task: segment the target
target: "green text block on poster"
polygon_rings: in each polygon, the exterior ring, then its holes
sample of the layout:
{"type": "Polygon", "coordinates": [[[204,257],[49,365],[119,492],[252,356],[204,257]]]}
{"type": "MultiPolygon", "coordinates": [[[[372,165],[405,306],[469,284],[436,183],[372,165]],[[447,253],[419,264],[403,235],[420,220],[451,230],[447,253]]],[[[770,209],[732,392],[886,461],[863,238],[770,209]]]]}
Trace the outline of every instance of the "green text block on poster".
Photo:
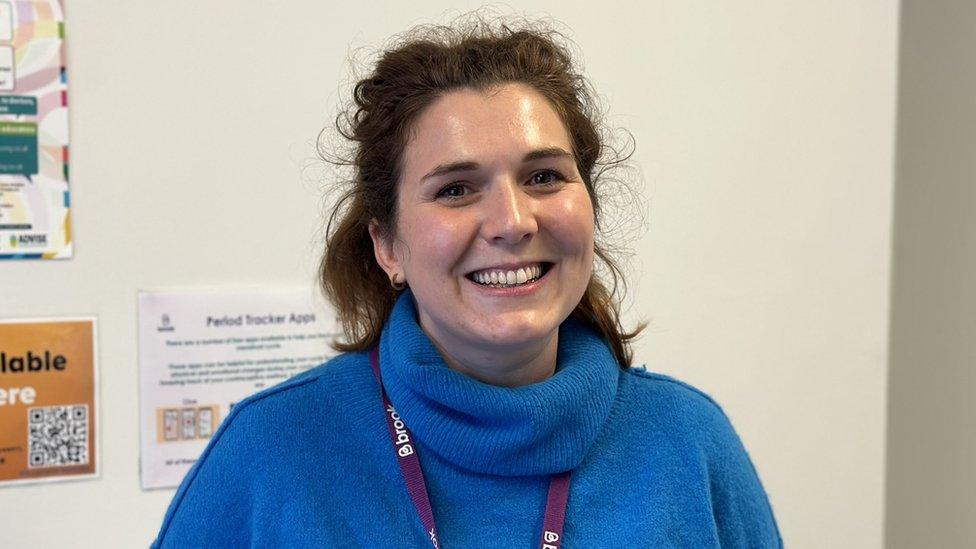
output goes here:
{"type": "Polygon", "coordinates": [[[0,174],[34,175],[38,173],[38,151],[37,128],[36,123],[22,122],[0,122],[0,174]]]}
{"type": "Polygon", "coordinates": [[[0,96],[0,114],[25,115],[37,115],[37,98],[26,96],[0,96]]]}

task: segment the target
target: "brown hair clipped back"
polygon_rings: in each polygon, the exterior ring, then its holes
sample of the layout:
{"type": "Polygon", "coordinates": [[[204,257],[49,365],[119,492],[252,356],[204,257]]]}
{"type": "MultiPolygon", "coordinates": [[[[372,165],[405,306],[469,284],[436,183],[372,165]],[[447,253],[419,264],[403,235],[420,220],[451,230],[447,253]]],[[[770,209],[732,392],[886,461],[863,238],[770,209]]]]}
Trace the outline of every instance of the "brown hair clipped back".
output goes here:
{"type": "MultiPolygon", "coordinates": [[[[549,100],[568,129],[580,173],[592,199],[600,232],[599,179],[606,169],[627,159],[602,160],[608,150],[601,135],[597,110],[586,80],[574,70],[572,59],[559,33],[523,25],[519,29],[477,21],[468,24],[417,28],[402,36],[395,45],[381,54],[371,74],[355,85],[352,104],[336,118],[336,129],[352,146],[348,160],[338,160],[331,150],[321,151],[330,162],[352,166],[354,176],[329,215],[326,233],[326,249],[320,265],[320,284],[337,310],[346,341],[332,343],[338,351],[362,351],[376,345],[398,295],[375,260],[368,228],[372,219],[387,236],[395,236],[398,187],[403,155],[413,123],[424,109],[443,94],[463,87],[483,91],[503,83],[528,83],[549,100]]],[[[606,338],[621,367],[630,365],[632,358],[629,343],[642,329],[627,333],[620,326],[618,284],[624,281],[620,270],[596,235],[595,255],[605,264],[611,290],[594,273],[574,315],[606,338]]]]}

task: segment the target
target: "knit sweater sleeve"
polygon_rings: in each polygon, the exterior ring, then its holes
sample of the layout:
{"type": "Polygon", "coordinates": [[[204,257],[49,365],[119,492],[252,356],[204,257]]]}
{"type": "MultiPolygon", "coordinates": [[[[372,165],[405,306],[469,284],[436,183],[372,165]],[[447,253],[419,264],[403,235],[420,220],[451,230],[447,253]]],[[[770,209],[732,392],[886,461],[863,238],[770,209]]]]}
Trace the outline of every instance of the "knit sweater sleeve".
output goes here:
{"type": "Polygon", "coordinates": [[[208,446],[184,478],[167,511],[161,529],[151,548],[227,547],[251,545],[249,522],[251,514],[251,500],[248,484],[247,464],[241,462],[241,457],[247,455],[245,441],[242,436],[242,410],[236,410],[223,423],[208,446]]]}
{"type": "Polygon", "coordinates": [[[244,401],[236,406],[233,412],[224,420],[207,447],[184,478],[168,509],[158,536],[152,545],[153,549],[175,547],[243,547],[252,545],[251,533],[252,503],[252,484],[258,475],[257,464],[247,459],[249,446],[254,446],[253,436],[249,435],[249,401],[244,401]]]}
{"type": "Polygon", "coordinates": [[[696,464],[693,475],[680,481],[704,484],[684,487],[708,499],[702,503],[710,512],[713,539],[723,548],[782,548],[782,542],[769,500],[754,466],[743,444],[722,408],[707,394],[692,386],[669,376],[650,372],[641,368],[628,371],[647,382],[643,385],[651,396],[649,409],[668,427],[664,430],[685,453],[685,458],[696,464]]]}
{"type": "Polygon", "coordinates": [[[238,403],[217,430],[207,447],[184,478],[168,509],[153,548],[235,547],[267,544],[267,540],[254,538],[268,519],[266,511],[271,502],[281,501],[281,494],[269,492],[268,486],[289,485],[270,481],[281,476],[281,455],[278,435],[284,438],[297,429],[293,423],[301,421],[301,414],[280,413],[274,398],[315,381],[315,371],[309,371],[281,384],[254,395],[238,403]]]}
{"type": "Polygon", "coordinates": [[[701,424],[701,441],[709,473],[709,489],[714,517],[721,546],[733,548],[781,548],[783,545],[768,497],[761,483],[755,467],[726,414],[711,398],[705,396],[708,402],[702,411],[701,424]]]}

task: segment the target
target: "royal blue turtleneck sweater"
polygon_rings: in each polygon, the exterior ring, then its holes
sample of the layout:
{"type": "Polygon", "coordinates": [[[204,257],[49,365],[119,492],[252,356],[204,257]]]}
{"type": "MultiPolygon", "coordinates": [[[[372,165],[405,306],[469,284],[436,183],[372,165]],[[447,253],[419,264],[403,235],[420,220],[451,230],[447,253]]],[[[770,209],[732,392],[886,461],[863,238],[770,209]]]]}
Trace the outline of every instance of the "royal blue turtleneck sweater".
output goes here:
{"type": "MultiPolygon", "coordinates": [[[[617,365],[604,339],[571,317],[560,326],[556,374],[542,382],[513,389],[487,385],[448,368],[431,341],[417,324],[414,299],[408,290],[398,300],[380,339],[380,361],[383,383],[394,406],[413,433],[442,547],[538,547],[550,475],[573,470],[562,547],[736,547],[761,548],[782,546],[770,505],[749,457],[720,406],[702,392],[669,377],[617,365]]],[[[244,400],[233,409],[176,492],[154,547],[430,547],[428,539],[408,494],[388,432],[379,387],[369,364],[368,353],[349,353],[244,400]]]]}

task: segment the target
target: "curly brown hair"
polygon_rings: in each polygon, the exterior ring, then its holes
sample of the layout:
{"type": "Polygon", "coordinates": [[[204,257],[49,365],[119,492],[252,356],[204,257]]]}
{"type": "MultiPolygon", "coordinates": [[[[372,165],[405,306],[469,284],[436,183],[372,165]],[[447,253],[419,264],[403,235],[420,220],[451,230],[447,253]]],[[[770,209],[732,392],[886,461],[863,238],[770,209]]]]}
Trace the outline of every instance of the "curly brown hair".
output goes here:
{"type": "MultiPolygon", "coordinates": [[[[351,148],[345,159],[320,142],[320,153],[329,163],[352,168],[354,174],[328,216],[325,251],[319,268],[321,288],[336,308],[346,341],[332,344],[339,351],[363,351],[376,345],[398,295],[375,260],[369,226],[373,220],[383,237],[395,236],[398,190],[403,155],[412,126],[424,109],[445,94],[458,89],[485,91],[505,83],[527,83],[549,100],[568,130],[578,168],[591,199],[597,219],[598,237],[601,233],[599,187],[607,170],[628,160],[631,154],[621,155],[607,146],[595,97],[585,77],[576,70],[564,35],[538,23],[523,22],[514,29],[510,23],[494,24],[480,18],[460,24],[418,27],[398,37],[379,57],[370,74],[355,84],[352,101],[336,118],[335,127],[351,148]]],[[[602,261],[610,289],[594,271],[581,300],[572,314],[604,337],[622,368],[631,365],[630,342],[642,331],[644,323],[629,333],[620,326],[620,303],[625,285],[621,269],[608,252],[609,247],[596,239],[594,255],[602,261]]]]}

